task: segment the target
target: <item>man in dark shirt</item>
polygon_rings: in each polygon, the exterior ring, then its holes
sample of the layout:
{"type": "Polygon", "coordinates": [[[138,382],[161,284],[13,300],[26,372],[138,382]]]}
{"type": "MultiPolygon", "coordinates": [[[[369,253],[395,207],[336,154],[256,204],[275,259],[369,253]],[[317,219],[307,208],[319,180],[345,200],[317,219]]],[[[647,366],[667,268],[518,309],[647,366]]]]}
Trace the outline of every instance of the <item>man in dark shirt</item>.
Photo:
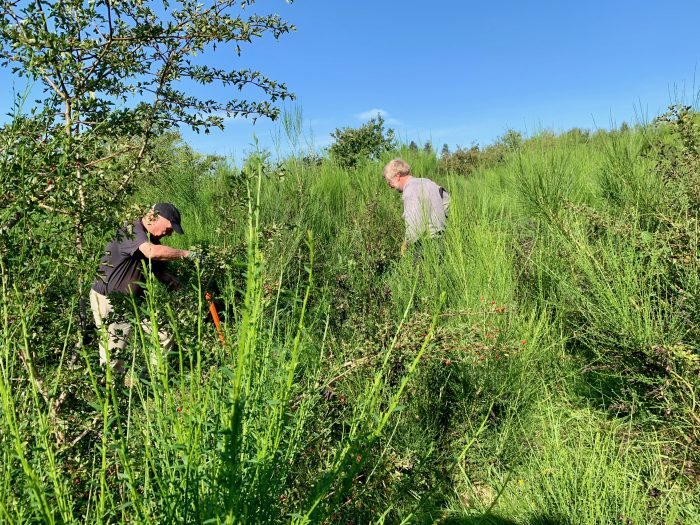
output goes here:
{"type": "MultiPolygon", "coordinates": [[[[114,309],[111,298],[116,294],[133,295],[138,298],[144,294],[140,284],[145,280],[142,271],[144,262],[150,265],[155,276],[170,287],[175,288],[179,287],[177,280],[165,270],[164,261],[175,260],[195,256],[188,250],[182,250],[159,244],[160,240],[176,232],[180,234],[184,233],[180,224],[180,213],[174,205],[167,203],[158,203],[145,216],[119,230],[114,238],[109,242],[101,259],[97,277],[92,285],[90,293],[90,302],[96,326],[101,329],[106,318],[114,309]]],[[[113,357],[119,354],[126,346],[131,330],[131,323],[121,320],[116,320],[107,325],[107,349],[104,338],[100,338],[100,365],[105,366],[108,360],[107,351],[113,357]]],[[[158,333],[163,353],[167,352],[172,345],[172,338],[163,329],[158,333]]],[[[110,365],[117,372],[123,371],[124,363],[123,359],[114,359],[110,365]]],[[[152,330],[150,323],[142,322],[142,327],[147,334],[152,330]]],[[[152,355],[151,360],[154,365],[157,360],[157,356],[152,355]]]]}

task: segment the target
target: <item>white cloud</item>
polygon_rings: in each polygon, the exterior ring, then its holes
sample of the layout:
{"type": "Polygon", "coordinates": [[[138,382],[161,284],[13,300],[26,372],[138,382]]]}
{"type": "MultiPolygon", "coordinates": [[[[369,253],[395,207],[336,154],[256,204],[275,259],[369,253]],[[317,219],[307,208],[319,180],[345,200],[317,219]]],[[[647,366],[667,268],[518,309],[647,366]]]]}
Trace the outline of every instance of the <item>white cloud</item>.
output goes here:
{"type": "Polygon", "coordinates": [[[360,120],[367,120],[375,118],[379,115],[386,120],[389,116],[388,112],[382,109],[374,108],[356,115],[356,118],[360,120]]]}
{"type": "Polygon", "coordinates": [[[391,117],[388,111],[379,108],[375,108],[355,115],[355,117],[359,120],[365,121],[370,119],[375,118],[379,115],[384,119],[386,125],[392,126],[396,126],[403,125],[402,121],[398,119],[391,117]]]}

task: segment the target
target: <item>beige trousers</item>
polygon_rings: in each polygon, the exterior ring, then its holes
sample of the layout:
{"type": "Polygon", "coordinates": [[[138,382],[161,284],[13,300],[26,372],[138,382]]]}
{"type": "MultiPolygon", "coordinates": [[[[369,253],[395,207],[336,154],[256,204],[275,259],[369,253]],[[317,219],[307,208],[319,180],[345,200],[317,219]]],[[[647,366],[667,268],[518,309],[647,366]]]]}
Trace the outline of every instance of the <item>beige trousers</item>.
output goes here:
{"type": "MultiPolygon", "coordinates": [[[[113,322],[107,325],[107,338],[108,348],[105,348],[104,334],[102,334],[103,322],[112,311],[113,307],[109,298],[91,289],[90,294],[90,303],[96,326],[100,332],[99,349],[100,365],[105,366],[107,362],[107,350],[112,358],[111,367],[116,371],[121,371],[124,367],[124,360],[116,357],[122,356],[132,330],[132,325],[128,322],[113,322]]],[[[173,338],[164,330],[158,330],[158,336],[160,341],[161,359],[165,358],[173,345],[173,338]]],[[[152,326],[149,320],[141,320],[141,328],[149,337],[152,333],[152,326]]],[[[157,351],[151,351],[150,362],[153,367],[158,366],[159,358],[157,351]]]]}

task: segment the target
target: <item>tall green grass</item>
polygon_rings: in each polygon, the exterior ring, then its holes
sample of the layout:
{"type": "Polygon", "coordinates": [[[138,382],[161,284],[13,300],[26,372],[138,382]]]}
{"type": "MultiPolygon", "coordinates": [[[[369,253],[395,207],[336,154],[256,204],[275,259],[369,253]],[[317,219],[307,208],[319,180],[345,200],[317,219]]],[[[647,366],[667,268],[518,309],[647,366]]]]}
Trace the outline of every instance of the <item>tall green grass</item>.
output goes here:
{"type": "Polygon", "coordinates": [[[138,386],[129,390],[96,368],[96,343],[82,350],[77,370],[66,366],[75,327],[60,334],[35,333],[37,316],[3,270],[2,381],[0,516],[11,522],[262,523],[559,523],[691,523],[698,518],[692,439],[695,340],[668,280],[668,258],[657,240],[663,181],[644,152],[644,135],[633,131],[572,141],[545,136],[531,139],[497,165],[463,177],[438,172],[435,155],[401,149],[417,175],[433,178],[449,190],[452,202],[446,235],[417,258],[398,254],[403,234],[400,196],[386,187],[379,163],[364,163],[348,173],[327,160],[318,165],[295,155],[277,164],[258,151],[242,169],[226,161],[201,174],[197,162],[177,164],[142,185],[134,199],[139,204],[168,200],[180,207],[186,234],[172,243],[203,248],[210,255],[201,266],[176,268],[187,289],[171,296],[149,281],[146,303],[132,306],[135,335],[129,348],[133,370],[146,367],[138,386]],[[147,359],[158,344],[139,329],[138,318],[166,325],[176,335],[178,353],[152,367],[147,359]],[[41,385],[32,374],[32,338],[53,338],[59,358],[41,385]],[[208,320],[203,291],[212,291],[224,323],[225,346],[208,320]],[[663,357],[673,372],[657,368],[663,357]],[[673,374],[690,383],[684,391],[673,374]]]}

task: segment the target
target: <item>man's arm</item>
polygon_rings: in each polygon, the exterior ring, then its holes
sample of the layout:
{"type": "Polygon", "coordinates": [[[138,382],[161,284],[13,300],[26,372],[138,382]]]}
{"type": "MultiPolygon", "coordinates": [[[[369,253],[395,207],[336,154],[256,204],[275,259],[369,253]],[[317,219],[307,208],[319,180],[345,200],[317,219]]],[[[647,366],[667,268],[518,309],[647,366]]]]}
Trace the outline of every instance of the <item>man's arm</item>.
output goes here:
{"type": "Polygon", "coordinates": [[[190,250],[182,250],[163,245],[155,244],[148,242],[140,244],[139,249],[146,258],[157,261],[164,261],[177,260],[188,257],[190,254],[190,250]]]}

